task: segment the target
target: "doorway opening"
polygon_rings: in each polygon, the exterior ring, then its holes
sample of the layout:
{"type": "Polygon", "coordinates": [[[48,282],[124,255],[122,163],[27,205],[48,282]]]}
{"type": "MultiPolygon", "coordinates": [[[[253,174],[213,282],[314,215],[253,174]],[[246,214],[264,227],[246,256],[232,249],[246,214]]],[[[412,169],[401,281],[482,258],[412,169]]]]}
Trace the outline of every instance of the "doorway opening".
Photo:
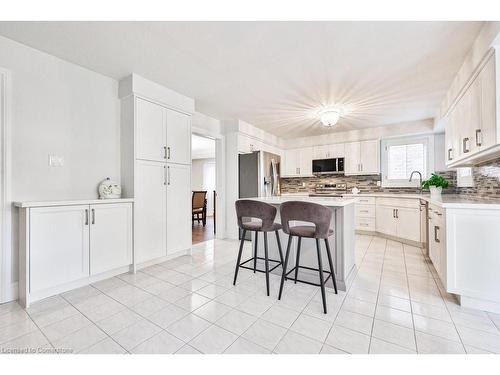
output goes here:
{"type": "Polygon", "coordinates": [[[192,134],[192,139],[191,143],[192,151],[192,175],[191,179],[192,193],[192,243],[195,244],[214,239],[217,228],[216,223],[217,214],[216,199],[217,194],[216,189],[216,141],[208,137],[192,134]]]}

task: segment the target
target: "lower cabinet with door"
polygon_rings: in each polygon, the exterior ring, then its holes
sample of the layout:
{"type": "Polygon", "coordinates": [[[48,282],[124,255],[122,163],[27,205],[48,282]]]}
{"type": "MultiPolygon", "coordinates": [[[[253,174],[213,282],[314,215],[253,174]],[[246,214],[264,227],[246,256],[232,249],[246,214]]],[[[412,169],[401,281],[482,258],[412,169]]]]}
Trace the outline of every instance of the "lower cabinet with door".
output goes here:
{"type": "Polygon", "coordinates": [[[422,213],[419,199],[389,198],[377,198],[376,203],[376,231],[382,234],[418,243],[421,241],[421,217],[422,213]]]}
{"type": "Polygon", "coordinates": [[[445,209],[442,208],[435,205],[429,205],[428,212],[428,224],[429,242],[428,246],[429,256],[437,273],[445,288],[447,287],[447,257],[446,234],[446,218],[445,209]]]}
{"type": "Polygon", "coordinates": [[[19,291],[21,304],[27,308],[31,302],[128,271],[133,263],[133,200],[128,199],[121,200],[46,202],[19,202],[15,204],[19,209],[20,226],[19,267],[19,291]]]}

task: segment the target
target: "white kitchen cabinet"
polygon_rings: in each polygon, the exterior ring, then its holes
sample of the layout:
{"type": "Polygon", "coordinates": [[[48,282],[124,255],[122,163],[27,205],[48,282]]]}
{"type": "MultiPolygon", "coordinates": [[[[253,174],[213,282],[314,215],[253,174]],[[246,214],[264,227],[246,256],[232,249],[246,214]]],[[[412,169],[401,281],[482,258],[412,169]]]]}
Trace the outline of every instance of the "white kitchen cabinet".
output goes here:
{"type": "Polygon", "coordinates": [[[346,143],[345,146],[345,162],[344,160],[345,175],[365,175],[378,174],[380,173],[379,152],[379,140],[370,140],[368,141],[346,143]]]}
{"type": "Polygon", "coordinates": [[[396,208],[389,206],[384,206],[376,205],[376,231],[383,234],[396,237],[397,235],[397,225],[395,213],[396,208]]]}
{"type": "Polygon", "coordinates": [[[184,165],[172,164],[168,163],[167,169],[167,256],[179,251],[187,249],[191,247],[192,236],[191,231],[192,227],[191,222],[191,191],[186,189],[186,186],[191,186],[191,167],[184,165]]]}
{"type": "Polygon", "coordinates": [[[187,164],[191,164],[191,116],[183,113],[168,109],[165,109],[167,122],[166,131],[166,146],[167,144],[166,156],[167,162],[172,163],[187,164]]]}
{"type": "Polygon", "coordinates": [[[166,114],[163,107],[143,99],[137,97],[136,102],[136,138],[137,158],[145,160],[164,161],[166,157],[167,147],[166,141],[167,137],[166,118],[166,114]]]}
{"type": "Polygon", "coordinates": [[[428,212],[429,253],[429,257],[432,262],[434,267],[444,286],[447,287],[447,258],[446,235],[446,229],[445,210],[434,205],[430,205],[428,212]]]}
{"type": "Polygon", "coordinates": [[[421,212],[420,201],[415,199],[393,198],[376,198],[376,231],[383,234],[419,243],[421,242],[421,212]]]}
{"type": "Polygon", "coordinates": [[[338,144],[333,144],[329,145],[317,146],[313,147],[313,159],[315,160],[320,159],[341,158],[345,156],[345,146],[342,142],[338,144]]]}
{"type": "Polygon", "coordinates": [[[360,142],[354,142],[350,143],[345,143],[345,153],[344,170],[345,175],[354,175],[360,173],[360,142]]]}
{"type": "Polygon", "coordinates": [[[372,140],[360,142],[360,164],[361,174],[380,174],[379,157],[379,148],[380,148],[378,140],[372,140]]]}
{"type": "Polygon", "coordinates": [[[470,166],[496,157],[500,154],[500,142],[496,117],[497,112],[496,97],[496,54],[491,53],[478,68],[462,91],[460,95],[441,121],[445,121],[446,145],[446,156],[447,166],[452,167],[470,166]]]}
{"type": "Polygon", "coordinates": [[[94,275],[131,264],[132,264],[132,208],[130,204],[124,203],[116,203],[114,204],[98,204],[90,205],[90,259],[90,274],[94,275]]]}
{"type": "Polygon", "coordinates": [[[15,206],[19,208],[19,296],[22,306],[27,307],[32,302],[82,286],[101,279],[111,277],[129,270],[133,262],[132,255],[132,199],[127,199],[108,200],[41,202],[16,202],[15,206]]]}
{"type": "Polygon", "coordinates": [[[302,176],[312,176],[312,147],[309,147],[305,148],[299,149],[299,175],[302,176]]]}
{"type": "Polygon", "coordinates": [[[166,256],[167,203],[166,188],[167,173],[166,168],[166,164],[146,161],[137,161],[136,172],[137,184],[135,194],[135,218],[134,222],[135,242],[135,254],[136,262],[140,263],[157,258],[166,256]]]}
{"type": "Polygon", "coordinates": [[[476,129],[475,136],[480,151],[487,149],[495,145],[497,138],[497,124],[496,115],[497,111],[496,104],[496,82],[495,57],[491,57],[488,61],[479,77],[481,90],[480,95],[480,128],[478,133],[476,129]]]}
{"type": "Polygon", "coordinates": [[[288,149],[290,150],[285,150],[284,167],[282,174],[283,177],[294,177],[299,176],[299,153],[294,149],[288,149]]]}
{"type": "Polygon", "coordinates": [[[324,145],[322,146],[317,146],[313,147],[313,160],[323,159],[327,159],[329,154],[329,147],[328,145],[324,145]]]}
{"type": "Polygon", "coordinates": [[[30,208],[29,229],[29,293],[35,293],[84,278],[89,276],[89,205],[76,205],[74,206],[48,207],[30,208]]]}
{"type": "Polygon", "coordinates": [[[464,307],[500,313],[500,259],[499,255],[500,231],[500,210],[497,205],[477,205],[482,208],[466,207],[456,207],[446,208],[446,227],[440,238],[446,238],[447,257],[446,262],[446,291],[458,295],[460,303],[464,307]]]}
{"type": "Polygon", "coordinates": [[[312,176],[312,171],[313,149],[311,146],[306,148],[294,149],[285,150],[285,157],[284,161],[285,165],[283,177],[293,177],[312,176]]]}
{"type": "Polygon", "coordinates": [[[419,208],[413,208],[400,207],[396,209],[397,236],[397,237],[417,242],[421,242],[421,215],[419,208]]]}
{"type": "MultiPolygon", "coordinates": [[[[190,178],[184,178],[182,183],[176,184],[174,189],[167,189],[169,171],[172,182],[174,171],[182,170],[183,175],[191,175],[191,117],[194,112],[194,100],[134,74],[120,81],[119,90],[121,101],[121,173],[122,191],[126,197],[133,197],[135,202],[133,235],[135,267],[139,268],[164,261],[171,255],[168,250],[169,246],[176,250],[181,248],[186,251],[190,248],[192,238],[190,228],[191,196],[192,192],[190,178]],[[163,113],[165,134],[156,133],[155,137],[162,140],[165,147],[163,157],[144,160],[138,150],[137,144],[142,130],[137,105],[141,101],[151,102],[163,113]]],[[[174,257],[182,254],[176,251],[174,257]]]]}

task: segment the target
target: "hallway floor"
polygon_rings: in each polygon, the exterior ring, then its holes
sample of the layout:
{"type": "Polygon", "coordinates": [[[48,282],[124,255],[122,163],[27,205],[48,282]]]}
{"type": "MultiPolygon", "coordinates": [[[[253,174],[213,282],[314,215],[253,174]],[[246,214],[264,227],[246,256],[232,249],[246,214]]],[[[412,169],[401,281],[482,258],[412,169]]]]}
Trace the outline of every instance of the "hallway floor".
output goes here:
{"type": "Polygon", "coordinates": [[[194,222],[192,226],[192,244],[194,245],[206,241],[211,240],[215,238],[214,227],[214,220],[213,216],[207,216],[206,225],[207,226],[203,227],[202,223],[194,222]]]}
{"type": "MultiPolygon", "coordinates": [[[[0,306],[0,351],[29,348],[51,351],[55,348],[62,351],[88,353],[320,353],[328,354],[371,353],[500,353],[500,315],[461,308],[452,297],[443,291],[430,264],[424,257],[420,249],[378,237],[358,235],[356,245],[356,261],[359,266],[358,273],[348,292],[327,293],[329,314],[323,315],[319,288],[287,281],[282,301],[276,301],[280,277],[271,275],[271,297],[265,296],[264,275],[241,269],[236,287],[231,286],[238,245],[237,241],[213,240],[194,246],[192,254],[143,269],[135,275],[125,274],[35,303],[25,313],[16,302],[0,306]]],[[[250,256],[250,246],[247,242],[246,257],[250,256]]]]}

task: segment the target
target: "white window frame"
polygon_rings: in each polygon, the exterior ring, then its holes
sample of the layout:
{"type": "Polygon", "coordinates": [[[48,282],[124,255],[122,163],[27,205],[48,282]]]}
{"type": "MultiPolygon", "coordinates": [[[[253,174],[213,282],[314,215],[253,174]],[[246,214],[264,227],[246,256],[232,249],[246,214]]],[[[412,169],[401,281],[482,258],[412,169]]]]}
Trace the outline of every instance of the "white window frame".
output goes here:
{"type": "Polygon", "coordinates": [[[408,179],[389,180],[387,177],[388,175],[388,148],[392,146],[421,143],[425,144],[426,150],[426,171],[427,175],[421,177],[423,180],[428,179],[433,172],[434,174],[434,135],[419,135],[415,136],[409,136],[385,139],[381,140],[381,160],[382,164],[381,167],[382,179],[381,183],[382,187],[419,187],[419,179],[417,174],[411,183],[408,179]]]}

